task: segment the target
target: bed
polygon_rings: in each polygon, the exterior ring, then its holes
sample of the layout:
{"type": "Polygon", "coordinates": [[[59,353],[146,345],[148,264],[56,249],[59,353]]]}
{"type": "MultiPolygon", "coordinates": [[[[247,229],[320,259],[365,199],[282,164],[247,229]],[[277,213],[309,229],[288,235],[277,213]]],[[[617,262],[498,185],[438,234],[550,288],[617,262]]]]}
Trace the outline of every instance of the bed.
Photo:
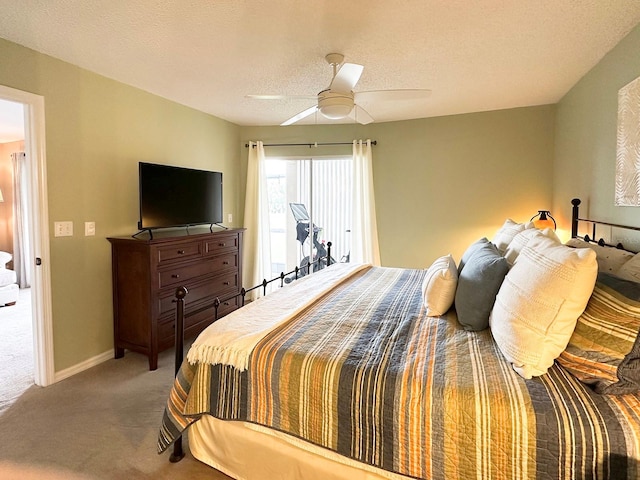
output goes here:
{"type": "MultiPolygon", "coordinates": [[[[570,247],[552,243],[553,231],[543,233],[509,219],[491,241],[473,243],[457,265],[449,255],[439,259],[428,269],[398,269],[339,263],[291,284],[219,320],[196,339],[179,370],[166,407],[157,444],[162,453],[188,429],[190,450],[194,457],[236,479],[334,479],[636,479],[640,477],[640,380],[636,372],[640,349],[640,284],[633,281],[633,267],[621,278],[613,274],[637,258],[627,251],[625,261],[595,251],[593,241],[570,247]],[[531,272],[541,265],[548,265],[560,284],[531,272]],[[545,318],[553,310],[554,321],[529,331],[526,322],[545,318]],[[473,277],[475,271],[496,271],[501,280],[473,277]],[[574,289],[581,285],[581,300],[571,295],[558,299],[559,292],[574,289]],[[559,266],[554,255],[570,256],[569,266],[559,266]],[[542,289],[543,296],[526,291],[531,283],[542,289]],[[571,276],[579,262],[584,271],[579,278],[571,276]],[[579,317],[567,323],[558,311],[579,317]],[[553,249],[541,258],[539,244],[553,249]],[[487,312],[485,289],[493,299],[487,312]],[[483,258],[497,249],[500,257],[483,258]]],[[[574,202],[574,224],[580,219],[574,202]]]]}

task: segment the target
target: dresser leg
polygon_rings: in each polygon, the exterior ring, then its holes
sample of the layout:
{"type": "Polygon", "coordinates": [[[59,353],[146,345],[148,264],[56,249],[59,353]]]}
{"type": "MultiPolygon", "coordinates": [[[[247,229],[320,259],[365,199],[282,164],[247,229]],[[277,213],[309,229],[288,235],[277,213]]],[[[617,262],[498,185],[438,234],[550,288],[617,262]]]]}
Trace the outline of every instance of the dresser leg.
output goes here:
{"type": "Polygon", "coordinates": [[[155,355],[151,354],[150,356],[149,354],[149,370],[152,371],[156,370],[157,369],[158,361],[158,356],[156,353],[155,355]]]}
{"type": "Polygon", "coordinates": [[[124,356],[124,348],[119,347],[115,347],[114,352],[114,358],[118,359],[119,358],[123,358],[124,356]]]}

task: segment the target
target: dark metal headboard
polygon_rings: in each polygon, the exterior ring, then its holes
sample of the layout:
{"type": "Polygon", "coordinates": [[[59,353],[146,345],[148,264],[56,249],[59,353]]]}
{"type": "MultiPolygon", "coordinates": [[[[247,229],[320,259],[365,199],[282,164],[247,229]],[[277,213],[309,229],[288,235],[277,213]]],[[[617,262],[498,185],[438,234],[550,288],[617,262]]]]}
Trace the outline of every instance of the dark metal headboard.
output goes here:
{"type": "Polygon", "coordinates": [[[620,242],[614,245],[605,242],[603,238],[596,240],[596,229],[597,225],[601,225],[606,226],[636,231],[640,231],[640,227],[636,227],[617,224],[589,219],[579,217],[579,205],[582,203],[580,199],[575,198],[571,200],[573,206],[572,213],[572,221],[571,234],[572,238],[580,238],[588,242],[594,242],[601,246],[606,246],[613,247],[631,252],[632,253],[639,253],[635,251],[626,249],[620,242]],[[580,221],[591,223],[592,225],[592,236],[586,235],[582,237],[578,236],[578,225],[580,221]]]}

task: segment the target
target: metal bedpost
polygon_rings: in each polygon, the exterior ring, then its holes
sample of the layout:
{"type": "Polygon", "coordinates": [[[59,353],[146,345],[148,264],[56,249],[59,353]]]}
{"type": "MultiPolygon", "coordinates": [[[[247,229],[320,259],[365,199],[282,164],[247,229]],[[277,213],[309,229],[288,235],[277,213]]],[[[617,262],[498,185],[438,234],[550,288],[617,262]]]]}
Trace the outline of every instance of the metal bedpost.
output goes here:
{"type": "MultiPolygon", "coordinates": [[[[188,290],[183,286],[177,288],[175,295],[177,304],[176,315],[175,348],[175,375],[177,376],[181,367],[183,359],[184,339],[184,300],[188,292],[188,290]]],[[[180,461],[184,456],[182,445],[182,436],[179,436],[174,443],[173,452],[170,457],[170,462],[175,463],[180,461]]]]}
{"type": "Polygon", "coordinates": [[[331,264],[331,252],[332,242],[328,242],[327,245],[327,266],[330,266],[331,264]]]}
{"type": "Polygon", "coordinates": [[[578,233],[579,206],[581,202],[581,200],[577,198],[573,198],[571,202],[573,206],[572,212],[572,216],[571,237],[573,238],[577,237],[578,233]]]}

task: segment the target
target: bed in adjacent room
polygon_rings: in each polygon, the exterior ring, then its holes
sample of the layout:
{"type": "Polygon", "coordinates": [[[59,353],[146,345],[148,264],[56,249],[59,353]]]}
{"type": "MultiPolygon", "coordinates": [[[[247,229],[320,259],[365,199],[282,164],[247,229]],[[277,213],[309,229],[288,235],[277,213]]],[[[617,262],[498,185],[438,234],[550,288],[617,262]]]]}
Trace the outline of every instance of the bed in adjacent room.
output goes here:
{"type": "Polygon", "coordinates": [[[635,371],[640,352],[640,284],[633,281],[639,259],[628,251],[623,262],[616,252],[599,253],[588,243],[573,248],[559,243],[552,230],[541,231],[509,220],[491,240],[482,239],[470,246],[457,264],[449,254],[437,259],[429,269],[401,269],[339,263],[293,283],[219,320],[197,338],[181,368],[170,395],[159,438],[159,451],[163,451],[186,430],[193,456],[234,478],[437,479],[636,479],[640,477],[640,376],[635,371]]]}

